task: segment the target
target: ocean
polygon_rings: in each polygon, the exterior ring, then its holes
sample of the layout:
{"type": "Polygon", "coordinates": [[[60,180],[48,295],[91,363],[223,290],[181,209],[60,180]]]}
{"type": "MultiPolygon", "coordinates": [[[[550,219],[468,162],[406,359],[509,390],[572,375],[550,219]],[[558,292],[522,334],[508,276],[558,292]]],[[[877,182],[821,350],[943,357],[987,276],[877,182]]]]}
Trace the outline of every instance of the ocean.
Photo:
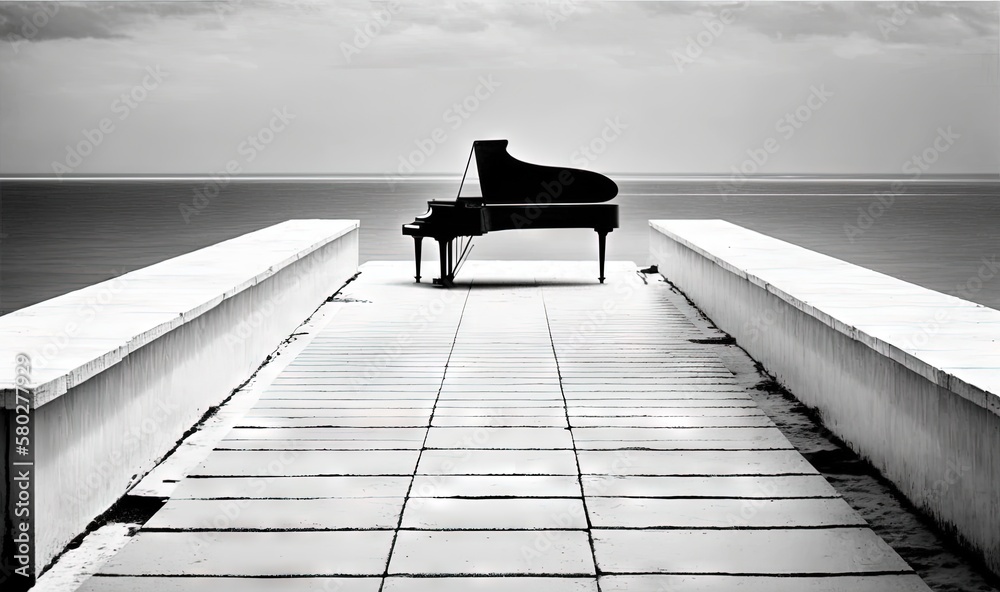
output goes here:
{"type": "MultiPolygon", "coordinates": [[[[308,179],[235,180],[220,185],[210,180],[0,180],[0,315],[202,247],[289,219],[302,218],[340,218],[361,220],[360,260],[413,260],[412,239],[401,235],[400,227],[425,211],[428,199],[454,199],[459,179],[433,178],[391,182],[383,179],[308,179]]],[[[890,179],[865,179],[784,177],[734,181],[728,178],[614,177],[619,186],[620,228],[608,236],[608,258],[648,265],[648,219],[719,218],[926,287],[1000,309],[1000,230],[1000,184],[994,179],[908,179],[894,186],[890,179]]],[[[597,241],[593,230],[571,229],[494,232],[476,239],[471,259],[596,259],[597,241]]],[[[427,262],[436,256],[435,248],[424,247],[427,262]]]]}

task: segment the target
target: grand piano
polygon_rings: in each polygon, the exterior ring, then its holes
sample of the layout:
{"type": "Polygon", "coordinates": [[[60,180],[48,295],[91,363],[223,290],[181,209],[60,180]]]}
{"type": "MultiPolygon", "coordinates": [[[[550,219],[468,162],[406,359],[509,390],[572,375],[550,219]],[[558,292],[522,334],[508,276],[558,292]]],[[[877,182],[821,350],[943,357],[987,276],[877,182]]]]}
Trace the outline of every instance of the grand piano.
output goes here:
{"type": "Polygon", "coordinates": [[[421,280],[421,246],[423,237],[435,238],[439,246],[440,274],[432,283],[448,286],[452,285],[455,275],[470,251],[472,237],[502,230],[556,228],[593,228],[598,234],[599,258],[599,282],[604,283],[606,235],[618,226],[618,205],[603,203],[617,196],[618,186],[606,176],[591,171],[531,164],[517,160],[507,152],[508,140],[477,140],[473,144],[456,200],[430,200],[428,211],[402,227],[403,235],[413,236],[415,242],[416,282],[421,280]]]}

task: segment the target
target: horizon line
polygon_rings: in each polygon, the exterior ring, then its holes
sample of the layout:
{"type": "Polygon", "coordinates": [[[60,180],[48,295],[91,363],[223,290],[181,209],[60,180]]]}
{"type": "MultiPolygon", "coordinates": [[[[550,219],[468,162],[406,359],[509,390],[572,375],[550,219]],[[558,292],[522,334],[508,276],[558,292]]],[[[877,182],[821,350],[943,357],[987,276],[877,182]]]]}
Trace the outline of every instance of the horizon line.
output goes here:
{"type": "MultiPolygon", "coordinates": [[[[358,173],[325,173],[321,174],[299,173],[258,174],[254,175],[222,175],[179,173],[162,173],[156,174],[140,173],[93,174],[56,175],[40,173],[30,174],[0,174],[0,181],[96,181],[132,180],[139,181],[213,181],[221,184],[236,181],[309,180],[402,182],[412,181],[451,180],[460,179],[463,175],[456,173],[425,173],[409,175],[358,173]]],[[[903,180],[910,182],[965,179],[974,180],[1000,180],[1000,173],[948,173],[923,175],[918,177],[884,173],[782,173],[743,175],[728,173],[615,173],[603,173],[607,177],[617,177],[628,180],[701,179],[733,179],[738,181],[831,179],[864,181],[869,180],[903,180]]]]}

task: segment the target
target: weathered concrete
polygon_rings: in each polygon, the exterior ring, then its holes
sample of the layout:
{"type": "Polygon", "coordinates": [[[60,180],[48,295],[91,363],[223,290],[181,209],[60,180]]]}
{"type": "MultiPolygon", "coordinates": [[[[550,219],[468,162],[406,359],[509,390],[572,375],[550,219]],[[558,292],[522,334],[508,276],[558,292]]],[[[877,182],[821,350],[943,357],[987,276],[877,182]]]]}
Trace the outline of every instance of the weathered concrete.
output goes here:
{"type": "Polygon", "coordinates": [[[1000,575],[1000,412],[1000,311],[942,294],[718,220],[662,221],[651,221],[651,252],[663,275],[686,293],[705,313],[804,402],[820,411],[825,425],[881,471],[914,503],[947,527],[953,527],[1000,575]]]}
{"type": "MultiPolygon", "coordinates": [[[[34,457],[35,566],[38,570],[163,457],[210,406],[217,404],[248,377],[277,345],[357,271],[358,225],[356,221],[304,220],[291,221],[226,241],[0,317],[0,391],[8,417],[15,403],[13,359],[21,352],[31,358],[26,397],[32,416],[32,442],[34,457]]],[[[6,447],[7,432],[0,435],[6,447]]]]}
{"type": "Polygon", "coordinates": [[[720,581],[760,590],[788,579],[805,582],[803,590],[928,590],[899,557],[874,534],[764,416],[709,346],[689,341],[704,336],[667,298],[663,283],[643,284],[630,264],[610,264],[605,286],[593,282],[591,264],[470,263],[462,271],[466,281],[450,291],[409,282],[410,263],[370,263],[346,290],[339,314],[282,372],[238,424],[174,490],[171,501],[81,590],[223,590],[261,577],[293,590],[512,590],[593,591],[600,589],[695,590],[726,589],[720,581]],[[656,430],[645,425],[649,417],[678,424],[656,430]],[[388,417],[404,418],[407,426],[387,425],[388,417]],[[696,421],[711,413],[711,426],[696,421]],[[762,421],[748,428],[746,416],[762,421]],[[574,427],[578,417],[593,425],[574,427]]]}

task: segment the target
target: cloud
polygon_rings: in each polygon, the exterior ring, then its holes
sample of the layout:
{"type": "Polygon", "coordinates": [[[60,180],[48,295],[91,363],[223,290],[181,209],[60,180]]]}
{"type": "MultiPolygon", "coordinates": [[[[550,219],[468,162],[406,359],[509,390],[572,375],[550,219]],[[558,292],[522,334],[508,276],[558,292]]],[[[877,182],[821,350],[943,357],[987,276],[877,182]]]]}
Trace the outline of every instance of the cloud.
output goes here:
{"type": "Polygon", "coordinates": [[[0,39],[38,42],[63,39],[125,39],[134,38],[147,27],[154,26],[166,18],[190,19],[199,15],[211,15],[213,21],[219,23],[225,14],[234,12],[242,7],[242,0],[208,2],[146,1],[93,2],[0,2],[0,39]]]}
{"type": "Polygon", "coordinates": [[[865,2],[776,2],[763,1],[750,3],[740,18],[741,24],[773,38],[786,41],[797,41],[814,37],[841,37],[850,39],[861,36],[884,42],[933,45],[952,44],[959,38],[986,38],[995,39],[997,35],[998,9],[996,3],[978,2],[895,2],[887,3],[865,2]]]}
{"type": "MultiPolygon", "coordinates": [[[[923,51],[996,53],[998,4],[981,2],[910,2],[906,3],[842,2],[780,2],[753,0],[747,2],[555,1],[501,2],[464,1],[440,6],[417,1],[407,2],[363,53],[346,66],[358,68],[512,67],[576,69],[615,67],[646,69],[672,66],[671,55],[704,30],[706,21],[717,21],[723,10],[730,9],[733,19],[705,53],[705,65],[745,64],[754,53],[783,56],[792,61],[800,50],[836,59],[908,60],[923,51]]],[[[372,7],[342,13],[337,23],[351,31],[372,19],[372,7]]],[[[780,63],[765,64],[761,67],[780,68],[780,63]]],[[[339,34],[336,25],[330,35],[339,34]]]]}
{"type": "MultiPolygon", "coordinates": [[[[433,3],[416,0],[398,1],[395,26],[386,29],[386,36],[404,33],[409,27],[417,27],[424,43],[431,46],[447,47],[471,36],[514,31],[533,34],[530,40],[545,47],[558,43],[590,44],[599,48],[610,43],[628,43],[634,33],[648,32],[651,25],[662,28],[668,35],[681,23],[695,24],[718,15],[724,9],[736,10],[736,27],[757,32],[775,41],[794,42],[816,37],[853,39],[859,35],[886,43],[953,44],[956,38],[994,40],[998,33],[998,4],[990,2],[782,2],[755,0],[749,2],[613,1],[574,2],[570,0],[521,2],[466,0],[433,3]],[[575,37],[577,31],[587,31],[587,38],[575,37]]],[[[15,36],[34,41],[58,39],[112,39],[133,37],[164,18],[187,19],[195,30],[227,28],[229,18],[250,12],[268,13],[292,35],[295,27],[319,23],[333,31],[349,31],[370,21],[377,11],[385,11],[392,3],[355,0],[328,3],[318,0],[285,0],[264,3],[247,0],[225,0],[214,2],[150,2],[144,1],[61,3],[46,2],[0,3],[0,39],[15,36]]]]}
{"type": "Polygon", "coordinates": [[[106,13],[91,6],[48,3],[5,3],[0,6],[0,38],[9,40],[22,39],[30,41],[41,41],[59,39],[113,39],[127,36],[115,30],[106,13]]]}

